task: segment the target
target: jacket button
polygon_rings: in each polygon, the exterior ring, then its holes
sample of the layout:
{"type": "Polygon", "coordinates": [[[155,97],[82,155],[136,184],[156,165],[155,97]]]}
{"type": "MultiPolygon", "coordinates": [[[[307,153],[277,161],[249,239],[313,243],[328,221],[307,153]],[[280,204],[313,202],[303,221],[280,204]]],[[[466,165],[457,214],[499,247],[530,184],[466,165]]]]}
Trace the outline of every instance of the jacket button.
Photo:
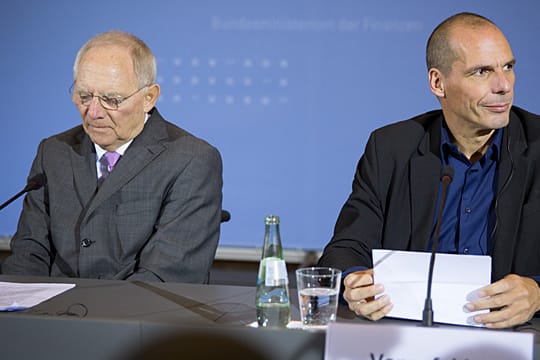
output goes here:
{"type": "Polygon", "coordinates": [[[91,240],[87,239],[83,239],[81,242],[81,246],[83,247],[87,247],[91,246],[92,242],[91,240]]]}

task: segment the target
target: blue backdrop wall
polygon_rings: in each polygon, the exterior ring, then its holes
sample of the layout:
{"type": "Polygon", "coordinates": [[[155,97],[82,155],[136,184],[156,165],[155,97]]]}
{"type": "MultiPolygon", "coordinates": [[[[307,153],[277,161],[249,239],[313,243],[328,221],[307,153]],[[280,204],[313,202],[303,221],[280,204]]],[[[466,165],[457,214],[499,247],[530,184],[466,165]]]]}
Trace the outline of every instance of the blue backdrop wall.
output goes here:
{"type": "MultiPolygon", "coordinates": [[[[232,220],[222,227],[221,245],[258,246],[262,244],[264,215],[272,213],[282,216],[282,240],[286,248],[321,249],[330,238],[337,215],[350,190],[353,172],[370,132],[379,126],[439,107],[428,88],[424,57],[425,42],[434,26],[451,14],[462,11],[478,12],[494,20],[505,32],[512,45],[517,62],[516,104],[540,113],[540,97],[538,67],[540,52],[538,16],[540,5],[536,0],[514,2],[457,0],[451,1],[405,0],[401,1],[325,0],[222,1],[218,0],[176,1],[95,0],[91,2],[64,0],[28,0],[3,4],[0,14],[0,99],[2,114],[0,145],[2,168],[0,203],[23,187],[39,140],[78,124],[81,120],[67,93],[72,81],[72,64],[78,48],[91,36],[110,29],[126,30],[139,36],[152,48],[158,60],[158,72],[163,94],[157,106],[165,117],[213,144],[221,151],[224,163],[224,207],[232,213],[232,220]]],[[[19,200],[0,213],[0,236],[13,234],[23,201],[19,200]]]]}

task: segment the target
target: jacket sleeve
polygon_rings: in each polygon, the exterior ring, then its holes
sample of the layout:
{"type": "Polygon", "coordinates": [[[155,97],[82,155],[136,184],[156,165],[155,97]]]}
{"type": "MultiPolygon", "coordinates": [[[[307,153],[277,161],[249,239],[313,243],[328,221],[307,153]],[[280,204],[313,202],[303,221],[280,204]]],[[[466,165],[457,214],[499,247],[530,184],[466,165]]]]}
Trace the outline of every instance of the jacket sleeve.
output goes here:
{"type": "Polygon", "coordinates": [[[331,240],[324,250],[319,262],[319,266],[331,266],[345,270],[352,267],[360,266],[372,268],[371,249],[381,246],[384,216],[384,211],[381,198],[381,191],[380,170],[377,147],[377,135],[371,134],[364,153],[357,166],[352,186],[352,192],[342,208],[334,229],[334,234],[331,240]]]}
{"type": "MultiPolygon", "coordinates": [[[[50,276],[51,261],[53,250],[51,247],[49,227],[48,194],[48,187],[46,183],[44,186],[39,189],[31,191],[24,197],[23,208],[18,224],[17,231],[14,235],[11,241],[11,255],[2,262],[2,273],[16,275],[27,275],[50,276]]],[[[43,140],[40,144],[30,172],[29,179],[42,172],[45,176],[42,164],[44,141],[43,140]]]]}

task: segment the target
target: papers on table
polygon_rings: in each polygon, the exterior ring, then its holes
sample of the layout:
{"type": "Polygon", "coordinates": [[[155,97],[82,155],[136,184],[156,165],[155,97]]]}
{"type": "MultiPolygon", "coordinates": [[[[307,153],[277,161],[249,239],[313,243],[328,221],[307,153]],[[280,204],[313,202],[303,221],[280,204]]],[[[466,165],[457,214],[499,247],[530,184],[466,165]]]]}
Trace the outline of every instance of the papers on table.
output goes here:
{"type": "MultiPolygon", "coordinates": [[[[476,290],[490,283],[491,269],[491,258],[487,256],[444,254],[438,253],[436,257],[433,275],[433,283],[431,292],[434,316],[434,322],[474,326],[482,326],[472,321],[472,316],[486,311],[470,313],[463,308],[466,303],[477,298],[476,290]]],[[[421,320],[426,296],[428,272],[431,253],[423,252],[383,250],[373,250],[374,276],[375,283],[382,283],[385,289],[384,293],[389,295],[394,307],[388,315],[390,317],[421,320]]]]}
{"type": "Polygon", "coordinates": [[[74,284],[52,283],[22,283],[0,282],[0,311],[14,311],[27,309],[64,292],[76,286],[74,284]]]}

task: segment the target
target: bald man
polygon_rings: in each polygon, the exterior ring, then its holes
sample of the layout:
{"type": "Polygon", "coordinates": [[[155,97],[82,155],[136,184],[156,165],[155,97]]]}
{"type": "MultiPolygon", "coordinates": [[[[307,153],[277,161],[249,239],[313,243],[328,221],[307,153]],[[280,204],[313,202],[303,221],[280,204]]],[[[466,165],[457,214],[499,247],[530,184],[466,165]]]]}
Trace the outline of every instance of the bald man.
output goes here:
{"type": "Polygon", "coordinates": [[[418,251],[430,250],[433,242],[436,210],[441,199],[440,176],[442,167],[451,166],[455,172],[443,213],[438,251],[446,253],[488,255],[492,257],[492,283],[479,291],[480,299],[465,304],[470,311],[490,309],[488,313],[474,316],[474,321],[490,328],[506,328],[529,321],[540,308],[540,242],[537,238],[540,230],[540,117],[513,105],[515,76],[514,69],[515,60],[510,45],[501,30],[491,21],[477,14],[460,13],[445,20],[434,30],[428,41],[426,55],[430,90],[439,101],[442,108],[380,129],[372,133],[356,171],[352,192],[342,209],[336,224],[333,237],[322,254],[319,264],[344,269],[344,299],[357,315],[376,321],[392,311],[392,300],[384,292],[384,284],[373,283],[371,251],[377,248],[418,251]]]}

